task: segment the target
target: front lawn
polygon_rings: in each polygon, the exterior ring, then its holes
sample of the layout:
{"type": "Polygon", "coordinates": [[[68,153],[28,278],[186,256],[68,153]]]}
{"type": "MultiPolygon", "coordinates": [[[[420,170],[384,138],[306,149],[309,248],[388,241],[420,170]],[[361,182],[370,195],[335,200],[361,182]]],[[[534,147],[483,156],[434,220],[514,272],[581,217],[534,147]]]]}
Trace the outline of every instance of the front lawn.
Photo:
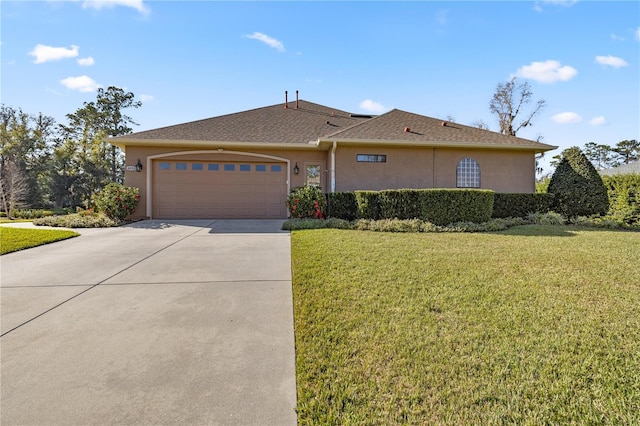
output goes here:
{"type": "Polygon", "coordinates": [[[488,424],[640,424],[640,232],[598,230],[563,226],[519,226],[495,234],[397,234],[325,229],[292,232],[292,247],[299,423],[321,425],[488,424]]]}
{"type": "Polygon", "coordinates": [[[0,226],[0,254],[4,254],[49,243],[74,237],[79,235],[78,233],[66,230],[30,229],[0,226]]]}

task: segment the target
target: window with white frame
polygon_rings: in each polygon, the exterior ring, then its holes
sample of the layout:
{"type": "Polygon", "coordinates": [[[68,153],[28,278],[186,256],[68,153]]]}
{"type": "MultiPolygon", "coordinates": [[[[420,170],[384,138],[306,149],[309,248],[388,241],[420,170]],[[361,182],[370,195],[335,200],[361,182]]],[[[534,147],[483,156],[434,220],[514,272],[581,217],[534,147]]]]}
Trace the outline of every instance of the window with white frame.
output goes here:
{"type": "Polygon", "coordinates": [[[458,188],[480,188],[480,167],[475,159],[467,157],[461,160],[458,164],[456,170],[456,179],[458,188]]]}

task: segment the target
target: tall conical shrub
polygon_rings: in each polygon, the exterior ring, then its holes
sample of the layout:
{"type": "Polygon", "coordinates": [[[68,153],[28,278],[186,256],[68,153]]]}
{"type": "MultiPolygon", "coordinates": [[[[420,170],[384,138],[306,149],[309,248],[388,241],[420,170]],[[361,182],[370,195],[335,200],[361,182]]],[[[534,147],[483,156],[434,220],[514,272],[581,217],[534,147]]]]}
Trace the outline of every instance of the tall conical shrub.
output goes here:
{"type": "Polygon", "coordinates": [[[606,214],[609,208],[609,202],[607,190],[600,176],[594,167],[578,147],[572,147],[562,152],[562,159],[555,171],[549,183],[548,192],[554,195],[554,211],[568,217],[602,215],[606,214]]]}

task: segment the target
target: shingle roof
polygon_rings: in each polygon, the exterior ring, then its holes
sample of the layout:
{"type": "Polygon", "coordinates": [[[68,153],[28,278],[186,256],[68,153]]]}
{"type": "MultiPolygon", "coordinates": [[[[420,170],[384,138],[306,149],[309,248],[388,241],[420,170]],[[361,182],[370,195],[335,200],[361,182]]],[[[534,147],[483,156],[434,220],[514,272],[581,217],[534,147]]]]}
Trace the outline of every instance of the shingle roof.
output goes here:
{"type": "Polygon", "coordinates": [[[444,127],[441,120],[395,109],[379,116],[366,116],[353,114],[306,101],[300,100],[296,109],[296,101],[286,104],[279,104],[222,116],[135,133],[113,139],[113,143],[119,145],[168,142],[173,141],[178,145],[193,143],[209,143],[286,144],[308,146],[310,142],[325,142],[338,141],[377,142],[394,144],[473,147],[492,148],[515,148],[548,151],[557,147],[533,141],[449,122],[444,127]]]}
{"type": "Polygon", "coordinates": [[[130,140],[162,140],[273,143],[300,144],[307,144],[340,129],[346,128],[365,120],[366,118],[353,117],[347,112],[300,100],[297,109],[295,101],[288,103],[286,109],[284,103],[256,109],[161,128],[130,134],[115,139],[130,140]]]}
{"type": "Polygon", "coordinates": [[[607,175],[630,174],[635,173],[640,174],[640,160],[636,160],[620,166],[608,169],[601,170],[599,173],[602,175],[607,175]]]}
{"type": "Polygon", "coordinates": [[[507,146],[545,150],[555,149],[554,146],[490,131],[424,116],[400,110],[395,109],[386,113],[344,130],[340,130],[331,135],[327,139],[347,140],[356,139],[360,140],[401,141],[442,145],[460,145],[469,146],[475,144],[481,144],[485,148],[493,145],[503,147],[507,146]]]}

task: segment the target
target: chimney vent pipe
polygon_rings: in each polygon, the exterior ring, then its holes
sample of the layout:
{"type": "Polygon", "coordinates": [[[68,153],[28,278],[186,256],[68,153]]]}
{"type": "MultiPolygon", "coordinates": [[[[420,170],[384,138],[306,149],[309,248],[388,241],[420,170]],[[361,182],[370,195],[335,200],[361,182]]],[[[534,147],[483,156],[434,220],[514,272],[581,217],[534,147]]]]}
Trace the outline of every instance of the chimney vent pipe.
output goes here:
{"type": "Polygon", "coordinates": [[[285,91],[285,109],[288,109],[288,91],[285,91]]]}
{"type": "Polygon", "coordinates": [[[298,90],[296,90],[296,109],[300,108],[299,107],[298,92],[298,90]]]}

